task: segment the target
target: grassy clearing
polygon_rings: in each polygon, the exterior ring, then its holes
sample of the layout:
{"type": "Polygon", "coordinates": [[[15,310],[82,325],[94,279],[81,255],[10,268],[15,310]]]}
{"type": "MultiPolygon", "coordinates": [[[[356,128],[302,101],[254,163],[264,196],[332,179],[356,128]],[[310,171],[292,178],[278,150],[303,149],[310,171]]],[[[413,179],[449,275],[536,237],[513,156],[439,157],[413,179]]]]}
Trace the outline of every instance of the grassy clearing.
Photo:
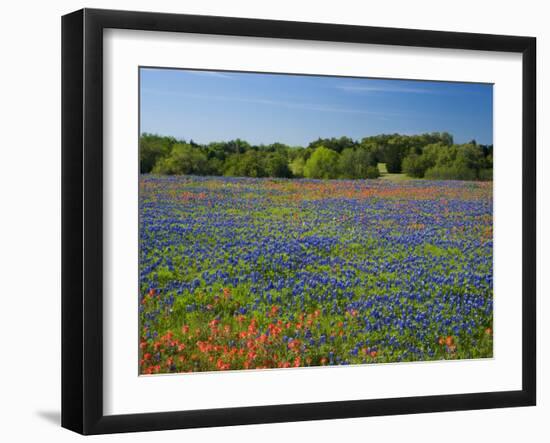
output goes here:
{"type": "Polygon", "coordinates": [[[378,165],[377,166],[381,174],[380,179],[384,180],[395,181],[399,182],[402,181],[412,180],[412,178],[403,173],[389,173],[387,170],[386,164],[384,163],[378,163],[378,165]]]}

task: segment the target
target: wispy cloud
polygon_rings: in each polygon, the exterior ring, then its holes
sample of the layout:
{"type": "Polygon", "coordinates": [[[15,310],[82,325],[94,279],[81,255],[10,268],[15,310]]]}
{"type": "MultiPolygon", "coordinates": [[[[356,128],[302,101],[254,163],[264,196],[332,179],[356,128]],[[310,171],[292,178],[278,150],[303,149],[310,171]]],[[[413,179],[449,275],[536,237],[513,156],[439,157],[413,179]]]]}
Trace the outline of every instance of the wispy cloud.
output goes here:
{"type": "Polygon", "coordinates": [[[401,93],[424,94],[438,94],[441,92],[430,89],[410,87],[388,86],[369,86],[347,85],[339,85],[335,88],[345,91],[354,92],[372,92],[395,93],[401,93]]]}
{"type": "Polygon", "coordinates": [[[223,95],[209,95],[167,91],[147,88],[143,88],[141,92],[149,94],[169,96],[206,100],[213,100],[231,102],[249,103],[270,106],[275,106],[312,111],[334,113],[363,114],[367,115],[388,116],[397,116],[398,114],[356,108],[342,107],[320,103],[308,103],[260,98],[227,96],[223,95]]]}
{"type": "Polygon", "coordinates": [[[226,99],[249,103],[277,106],[285,107],[295,109],[299,109],[322,112],[350,113],[351,114],[360,114],[381,115],[380,111],[371,111],[363,109],[340,107],[332,105],[309,103],[273,100],[269,99],[249,98],[240,98],[218,97],[221,99],[226,99]]]}
{"type": "Polygon", "coordinates": [[[181,71],[188,74],[197,75],[201,76],[218,78],[229,79],[235,78],[231,75],[223,72],[217,71],[203,71],[187,70],[185,71],[181,71]]]}
{"type": "Polygon", "coordinates": [[[164,74],[167,72],[171,72],[185,75],[186,74],[208,77],[228,79],[232,79],[236,78],[229,73],[218,71],[194,70],[187,69],[169,68],[141,68],[147,71],[152,72],[152,71],[157,72],[164,74]]]}

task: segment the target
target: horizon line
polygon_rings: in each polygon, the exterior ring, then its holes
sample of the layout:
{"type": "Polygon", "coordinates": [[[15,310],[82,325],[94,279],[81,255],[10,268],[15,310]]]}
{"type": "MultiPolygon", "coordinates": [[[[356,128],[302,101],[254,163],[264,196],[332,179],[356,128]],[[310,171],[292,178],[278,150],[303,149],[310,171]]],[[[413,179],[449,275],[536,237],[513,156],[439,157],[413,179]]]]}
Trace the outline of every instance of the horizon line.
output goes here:
{"type": "MultiPolygon", "coordinates": [[[[139,137],[146,135],[161,137],[172,138],[179,142],[184,142],[188,143],[192,142],[198,145],[206,145],[214,143],[226,143],[238,140],[246,142],[252,146],[267,146],[279,143],[294,148],[307,148],[307,145],[290,143],[284,142],[277,140],[270,142],[266,142],[254,143],[244,138],[239,137],[226,139],[220,139],[203,142],[196,141],[193,137],[186,137],[149,132],[145,131],[146,132],[140,132],[139,137]]],[[[493,140],[489,143],[483,143],[479,141],[474,137],[468,141],[462,142],[457,142],[454,135],[447,131],[432,131],[430,132],[419,132],[411,133],[391,132],[386,132],[370,135],[366,135],[360,138],[356,138],[345,135],[325,137],[319,136],[308,142],[308,145],[318,140],[335,139],[346,137],[355,142],[361,142],[363,138],[377,137],[382,136],[392,136],[397,135],[409,137],[439,133],[448,133],[453,139],[453,145],[460,145],[467,144],[473,141],[478,145],[487,146],[494,146],[493,140]]]]}

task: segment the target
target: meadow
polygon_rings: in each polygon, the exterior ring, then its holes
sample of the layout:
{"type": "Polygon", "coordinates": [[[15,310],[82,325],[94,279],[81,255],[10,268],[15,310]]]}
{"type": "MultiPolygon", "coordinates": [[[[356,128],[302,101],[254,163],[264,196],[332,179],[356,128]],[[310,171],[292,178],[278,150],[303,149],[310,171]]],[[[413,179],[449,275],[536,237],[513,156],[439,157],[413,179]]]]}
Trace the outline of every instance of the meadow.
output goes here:
{"type": "Polygon", "coordinates": [[[493,299],[492,182],[413,180],[330,180],[140,175],[140,261],[139,266],[140,374],[380,363],[493,357],[493,299]]]}

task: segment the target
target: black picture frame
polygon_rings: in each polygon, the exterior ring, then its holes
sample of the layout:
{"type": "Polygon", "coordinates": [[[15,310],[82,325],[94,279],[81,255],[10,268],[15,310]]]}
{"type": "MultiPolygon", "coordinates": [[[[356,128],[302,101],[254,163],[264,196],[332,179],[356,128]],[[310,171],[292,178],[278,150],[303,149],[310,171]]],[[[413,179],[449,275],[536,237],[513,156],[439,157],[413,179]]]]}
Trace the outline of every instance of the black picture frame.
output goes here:
{"type": "Polygon", "coordinates": [[[525,37],[370,27],[207,16],[83,9],[64,16],[62,20],[62,426],[82,434],[95,434],[310,420],[524,406],[536,405],[536,97],[536,38],[525,37]],[[307,40],[508,52],[522,54],[523,78],[522,117],[523,195],[522,270],[522,305],[522,389],[514,391],[309,403],[119,415],[103,415],[103,319],[102,278],[103,256],[103,150],[102,146],[103,128],[103,30],[108,28],[307,40]]]}

